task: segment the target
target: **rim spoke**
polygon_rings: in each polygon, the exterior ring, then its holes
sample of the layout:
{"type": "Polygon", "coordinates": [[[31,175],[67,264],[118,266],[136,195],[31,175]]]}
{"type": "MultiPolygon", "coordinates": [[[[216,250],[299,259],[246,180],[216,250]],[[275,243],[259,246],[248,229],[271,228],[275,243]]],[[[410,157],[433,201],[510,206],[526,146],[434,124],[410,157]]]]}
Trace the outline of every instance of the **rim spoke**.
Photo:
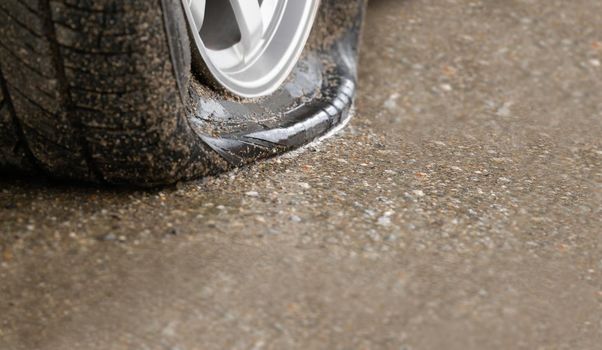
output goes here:
{"type": "Polygon", "coordinates": [[[264,29],[263,16],[262,18],[261,8],[257,0],[230,0],[233,9],[236,17],[241,34],[241,42],[242,48],[245,54],[251,52],[254,47],[259,43],[263,36],[264,29]]]}
{"type": "Polygon", "coordinates": [[[195,25],[197,30],[200,31],[203,23],[204,22],[205,8],[205,1],[203,0],[187,0],[189,1],[189,5],[194,22],[195,25]]]}
{"type": "Polygon", "coordinates": [[[198,68],[200,74],[210,74],[221,86],[237,95],[245,97],[255,97],[264,96],[276,91],[293,69],[298,61],[311,30],[321,0],[176,0],[182,2],[196,47],[198,56],[194,57],[204,60],[205,65],[198,68]]]}
{"type": "MultiPolygon", "coordinates": [[[[270,23],[272,20],[275,14],[276,10],[278,6],[279,0],[264,0],[261,4],[261,10],[263,18],[264,23],[264,27],[266,23],[270,23]]],[[[265,32],[266,28],[264,28],[265,32]]]]}

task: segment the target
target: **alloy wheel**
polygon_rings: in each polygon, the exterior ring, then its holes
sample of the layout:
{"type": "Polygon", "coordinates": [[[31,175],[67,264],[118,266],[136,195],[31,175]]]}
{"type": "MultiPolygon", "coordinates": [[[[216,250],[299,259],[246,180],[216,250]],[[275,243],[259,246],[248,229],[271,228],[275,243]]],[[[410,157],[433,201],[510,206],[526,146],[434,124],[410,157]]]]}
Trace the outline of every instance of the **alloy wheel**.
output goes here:
{"type": "Polygon", "coordinates": [[[183,0],[195,46],[209,72],[217,83],[237,95],[244,97],[257,97],[267,95],[275,91],[288,76],[299,58],[305,45],[315,19],[320,0],[183,0]]]}

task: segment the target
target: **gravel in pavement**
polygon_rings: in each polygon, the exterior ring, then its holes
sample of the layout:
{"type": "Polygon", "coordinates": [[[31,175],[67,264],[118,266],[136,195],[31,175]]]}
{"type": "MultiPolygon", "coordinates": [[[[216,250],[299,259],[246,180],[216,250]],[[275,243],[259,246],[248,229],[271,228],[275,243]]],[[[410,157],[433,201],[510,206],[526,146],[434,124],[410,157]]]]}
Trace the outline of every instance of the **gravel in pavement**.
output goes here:
{"type": "Polygon", "coordinates": [[[499,1],[477,0],[374,0],[370,5],[362,52],[360,87],[354,120],[341,134],[296,155],[275,159],[221,176],[152,191],[91,188],[28,180],[2,179],[0,185],[0,349],[436,349],[599,349],[602,339],[602,2],[595,0],[499,1]]]}

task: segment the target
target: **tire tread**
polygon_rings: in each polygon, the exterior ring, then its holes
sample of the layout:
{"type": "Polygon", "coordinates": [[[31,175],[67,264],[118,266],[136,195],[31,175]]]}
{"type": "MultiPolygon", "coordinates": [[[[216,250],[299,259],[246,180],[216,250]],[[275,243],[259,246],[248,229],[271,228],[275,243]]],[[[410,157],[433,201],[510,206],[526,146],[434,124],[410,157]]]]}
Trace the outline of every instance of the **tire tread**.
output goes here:
{"type": "Polygon", "coordinates": [[[6,92],[0,101],[0,121],[3,127],[0,146],[0,166],[16,167],[21,162],[35,163],[46,172],[61,177],[98,182],[127,183],[145,186],[173,182],[181,178],[206,174],[211,168],[226,167],[223,163],[208,165],[211,150],[202,143],[189,124],[186,104],[190,77],[190,51],[180,0],[1,0],[0,7],[0,70],[6,73],[1,79],[6,92]],[[13,97],[10,102],[5,99],[8,94],[13,97]]]}

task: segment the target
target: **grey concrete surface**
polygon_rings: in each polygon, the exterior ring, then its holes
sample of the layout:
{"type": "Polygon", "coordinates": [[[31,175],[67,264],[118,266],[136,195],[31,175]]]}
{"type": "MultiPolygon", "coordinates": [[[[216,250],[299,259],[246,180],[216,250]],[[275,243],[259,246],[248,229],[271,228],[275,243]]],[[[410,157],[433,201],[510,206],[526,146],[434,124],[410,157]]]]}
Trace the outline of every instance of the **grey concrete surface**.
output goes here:
{"type": "Polygon", "coordinates": [[[361,77],[356,116],[349,127],[337,137],[296,156],[274,160],[222,176],[155,191],[109,190],[5,179],[0,182],[0,349],[426,349],[600,349],[602,337],[602,2],[596,0],[405,0],[374,0],[370,6],[362,54],[361,77]]]}

